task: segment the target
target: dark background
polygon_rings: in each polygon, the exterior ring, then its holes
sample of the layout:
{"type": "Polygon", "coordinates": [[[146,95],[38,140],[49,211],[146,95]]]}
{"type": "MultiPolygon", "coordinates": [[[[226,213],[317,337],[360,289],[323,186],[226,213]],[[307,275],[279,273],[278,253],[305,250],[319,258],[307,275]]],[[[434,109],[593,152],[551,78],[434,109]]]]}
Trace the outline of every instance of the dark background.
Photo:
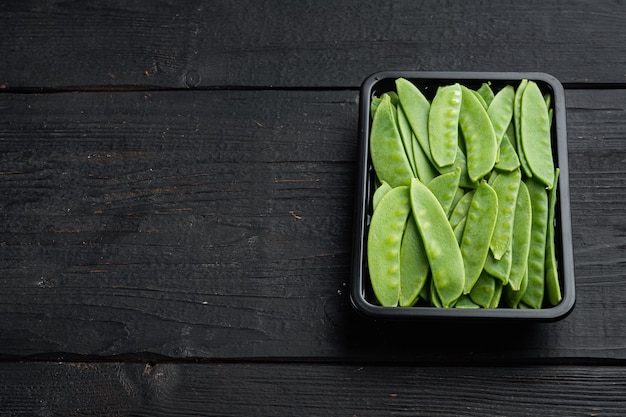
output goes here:
{"type": "Polygon", "coordinates": [[[617,416],[626,413],[626,255],[626,5],[621,1],[516,2],[380,1],[287,2],[59,1],[4,1],[0,8],[0,416],[213,416],[264,415],[375,416],[390,415],[617,416]],[[411,323],[393,325],[362,319],[349,304],[349,286],[360,83],[372,73],[383,70],[472,71],[536,71],[554,74],[565,86],[577,304],[570,316],[556,323],[530,325],[411,323]]]}

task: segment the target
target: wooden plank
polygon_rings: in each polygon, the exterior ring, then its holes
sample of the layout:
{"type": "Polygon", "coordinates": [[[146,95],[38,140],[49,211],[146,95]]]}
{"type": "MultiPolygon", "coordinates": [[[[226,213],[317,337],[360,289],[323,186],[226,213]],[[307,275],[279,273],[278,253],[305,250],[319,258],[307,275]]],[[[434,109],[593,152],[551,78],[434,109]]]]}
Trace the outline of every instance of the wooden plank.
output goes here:
{"type": "Polygon", "coordinates": [[[511,416],[545,415],[558,416],[584,415],[588,416],[621,415],[626,407],[626,395],[623,386],[626,370],[620,366],[498,367],[415,367],[411,366],[393,367],[363,364],[347,365],[299,364],[165,364],[156,365],[115,363],[1,363],[0,368],[0,415],[17,417],[58,415],[69,416],[87,415],[116,416],[237,416],[246,415],[269,416],[301,415],[314,416],[382,416],[402,414],[437,416],[463,415],[468,416],[502,415],[511,416]]]}
{"type": "Polygon", "coordinates": [[[323,86],[356,87],[372,72],[391,69],[467,71],[540,71],[552,73],[564,82],[624,83],[623,69],[626,65],[626,31],[623,24],[626,12],[621,4],[612,0],[567,2],[567,6],[535,0],[529,2],[484,0],[451,5],[447,2],[401,0],[388,4],[375,1],[325,2],[310,4],[301,2],[213,1],[209,4],[170,2],[105,2],[87,1],[72,3],[56,0],[44,4],[16,1],[4,2],[0,18],[1,36],[0,85],[10,88],[34,88],[169,87],[180,88],[221,86],[316,87],[323,86]]]}
{"type": "Polygon", "coordinates": [[[488,362],[578,358],[626,358],[625,298],[623,265],[625,208],[625,90],[567,91],[572,205],[578,300],[573,314],[561,322],[537,326],[391,325],[363,320],[354,313],[348,301],[358,98],[354,91],[243,91],[124,93],[0,94],[0,195],[0,355],[6,357],[35,355],[44,358],[74,358],[78,355],[106,357],[139,353],[176,358],[312,358],[343,361],[488,362]]]}

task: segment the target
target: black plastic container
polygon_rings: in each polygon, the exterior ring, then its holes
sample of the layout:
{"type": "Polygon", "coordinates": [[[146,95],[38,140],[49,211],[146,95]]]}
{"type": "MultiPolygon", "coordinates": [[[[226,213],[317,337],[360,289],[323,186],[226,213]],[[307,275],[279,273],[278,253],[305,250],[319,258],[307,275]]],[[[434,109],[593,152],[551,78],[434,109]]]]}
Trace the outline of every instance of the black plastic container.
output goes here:
{"type": "Polygon", "coordinates": [[[351,301],[357,311],[372,319],[398,320],[409,319],[458,321],[469,320],[538,321],[556,321],[568,315],[575,304],[575,287],[570,208],[568,161],[565,108],[563,87],[557,79],[544,73],[502,72],[436,72],[386,71],[374,74],[363,82],[360,93],[359,122],[359,156],[356,180],[355,214],[353,242],[351,289],[351,301]],[[373,96],[380,96],[383,92],[395,91],[396,78],[404,78],[414,83],[430,101],[438,87],[458,82],[470,88],[478,88],[485,82],[489,82],[495,93],[506,85],[517,86],[522,79],[534,80],[544,93],[552,95],[551,106],[553,110],[552,139],[555,167],[561,168],[558,183],[558,197],[555,216],[556,227],[555,235],[559,277],[563,299],[557,306],[538,309],[515,309],[504,307],[489,309],[472,309],[440,308],[418,305],[411,307],[383,307],[377,304],[371,288],[367,264],[367,234],[372,211],[371,205],[375,176],[369,154],[369,139],[371,122],[370,105],[373,96]]]}

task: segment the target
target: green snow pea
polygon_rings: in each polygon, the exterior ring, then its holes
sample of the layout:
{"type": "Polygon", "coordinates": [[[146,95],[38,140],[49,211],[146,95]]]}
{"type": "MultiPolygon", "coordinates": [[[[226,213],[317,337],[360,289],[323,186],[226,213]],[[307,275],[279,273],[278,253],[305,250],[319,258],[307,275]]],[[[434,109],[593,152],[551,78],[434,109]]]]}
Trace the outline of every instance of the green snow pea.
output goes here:
{"type": "Polygon", "coordinates": [[[411,182],[410,192],[412,212],[423,240],[430,267],[432,278],[443,307],[451,307],[463,291],[463,286],[465,279],[463,259],[452,228],[449,223],[445,212],[436,198],[430,190],[418,180],[414,178],[411,182]]]}
{"type": "Polygon", "coordinates": [[[430,281],[429,296],[429,300],[431,304],[432,305],[438,308],[443,308],[444,306],[438,293],[437,294],[437,289],[435,285],[433,280],[430,281]]]}
{"type": "Polygon", "coordinates": [[[484,98],[478,91],[474,90],[470,90],[474,95],[484,109],[487,110],[489,106],[488,105],[484,98]]]}
{"type": "Polygon", "coordinates": [[[520,282],[520,286],[519,290],[514,290],[510,284],[503,287],[503,294],[504,302],[511,308],[522,308],[521,300],[526,291],[528,284],[528,274],[525,272],[520,282]]]}
{"type": "Polygon", "coordinates": [[[521,100],[521,122],[520,131],[521,135],[522,151],[534,178],[546,185],[548,189],[552,188],[554,180],[554,166],[551,143],[550,125],[550,121],[547,108],[542,94],[537,84],[532,81],[528,81],[521,100]]]}
{"type": "Polygon", "coordinates": [[[507,133],[505,133],[500,144],[500,156],[498,161],[495,165],[495,168],[502,171],[512,171],[520,167],[520,163],[519,158],[515,149],[512,144],[510,138],[507,133]]]}
{"type": "Polygon", "coordinates": [[[475,190],[471,190],[466,193],[460,199],[452,210],[449,218],[449,222],[453,228],[460,223],[461,220],[467,216],[469,209],[475,190]]]}
{"type": "Polygon", "coordinates": [[[463,308],[476,309],[480,308],[480,306],[472,301],[472,300],[469,295],[461,295],[455,304],[455,308],[463,308]]]}
{"type": "Polygon", "coordinates": [[[445,174],[453,171],[458,168],[461,169],[460,182],[460,187],[471,188],[475,188],[477,184],[470,179],[468,173],[466,156],[460,146],[457,149],[457,155],[453,165],[449,165],[445,167],[438,168],[439,174],[445,174]]]}
{"type": "Polygon", "coordinates": [[[496,193],[498,198],[498,213],[496,225],[490,243],[490,248],[496,260],[501,259],[504,254],[508,249],[512,236],[515,210],[521,177],[521,173],[518,169],[511,172],[504,172],[498,175],[494,181],[492,186],[496,193]]]}
{"type": "Polygon", "coordinates": [[[494,97],[494,93],[489,84],[490,83],[483,83],[480,88],[476,90],[478,93],[483,99],[487,106],[488,108],[491,103],[494,97]]]}
{"type": "Polygon", "coordinates": [[[495,288],[493,297],[491,303],[488,308],[496,308],[499,306],[502,295],[504,284],[500,281],[495,280],[495,288]]]}
{"type": "Polygon", "coordinates": [[[464,294],[469,294],[472,288],[478,279],[483,269],[489,248],[489,243],[497,220],[498,204],[496,192],[485,182],[481,182],[474,193],[469,209],[466,223],[460,246],[465,272],[464,294]]]}
{"type": "Polygon", "coordinates": [[[509,279],[510,274],[512,265],[512,241],[509,242],[509,247],[502,257],[501,259],[497,260],[491,251],[489,251],[485,262],[484,269],[487,272],[492,276],[499,279],[503,284],[507,284],[509,279]]]}
{"type": "Polygon", "coordinates": [[[415,163],[415,170],[417,178],[425,184],[429,182],[439,174],[438,172],[432,164],[429,157],[425,153],[418,141],[414,133],[412,134],[413,150],[413,159],[415,163]]]}
{"type": "Polygon", "coordinates": [[[548,108],[548,117],[550,121],[550,125],[552,125],[553,115],[553,108],[551,108],[551,104],[552,98],[550,94],[549,93],[545,93],[547,94],[544,94],[544,98],[546,105],[547,110],[548,108]]]}
{"type": "Polygon", "coordinates": [[[382,99],[380,98],[382,97],[373,96],[370,105],[370,109],[371,117],[373,118],[378,107],[382,99]]]}
{"type": "Polygon", "coordinates": [[[514,291],[519,291],[522,280],[526,274],[528,263],[528,259],[531,237],[532,211],[530,197],[526,184],[521,181],[516,204],[513,229],[511,261],[512,264],[509,276],[509,284],[514,291]]]}
{"type": "Polygon", "coordinates": [[[482,271],[478,279],[469,294],[470,297],[473,302],[484,308],[488,308],[490,306],[495,290],[495,279],[491,276],[485,271],[482,271]]]}
{"type": "Polygon", "coordinates": [[[395,119],[395,112],[389,95],[384,94],[374,117],[371,128],[370,147],[370,154],[374,168],[380,180],[388,183],[392,187],[396,187],[400,185],[408,185],[413,175],[395,119]]]}
{"type": "MultiPolygon", "coordinates": [[[[373,95],[370,106],[371,117],[373,118],[377,109],[379,105],[382,100],[382,96],[378,97],[373,95]]],[[[384,93],[389,96],[392,104],[395,108],[398,104],[398,98],[397,93],[393,91],[388,91],[390,92],[384,93]]]]}
{"type": "Polygon", "coordinates": [[[488,178],[487,179],[488,184],[491,186],[493,186],[493,184],[496,178],[499,176],[500,172],[496,170],[492,170],[494,171],[491,171],[488,178]]]}
{"type": "Polygon", "coordinates": [[[419,297],[420,299],[424,300],[427,304],[432,305],[431,298],[431,290],[432,280],[430,274],[428,274],[427,277],[426,281],[420,292],[419,297]]]}
{"type": "Polygon", "coordinates": [[[416,163],[414,159],[413,142],[413,133],[411,127],[401,106],[397,106],[396,109],[398,128],[404,147],[407,158],[412,169],[413,174],[416,175],[416,163]]]}
{"type": "Polygon", "coordinates": [[[492,123],[498,144],[500,145],[503,137],[511,122],[513,114],[513,105],[515,94],[514,86],[507,85],[496,94],[495,95],[487,111],[489,118],[492,123]]]}
{"type": "Polygon", "coordinates": [[[529,179],[533,175],[528,165],[523,152],[521,141],[521,104],[524,91],[528,83],[528,79],[523,79],[517,87],[514,100],[514,117],[515,145],[523,172],[529,179]]]}
{"type": "Polygon", "coordinates": [[[454,226],[453,231],[458,244],[460,245],[467,220],[467,217],[465,217],[462,219],[454,226]]]}
{"type": "Polygon", "coordinates": [[[548,207],[548,195],[544,185],[532,178],[525,181],[529,192],[531,203],[532,212],[531,239],[528,260],[528,287],[522,298],[523,302],[530,307],[536,309],[541,308],[543,301],[545,290],[545,254],[547,231],[548,207]]]}
{"type": "Polygon", "coordinates": [[[546,106],[546,108],[550,109],[551,105],[552,98],[550,94],[548,93],[544,94],[543,96],[546,106]]]}
{"type": "Polygon", "coordinates": [[[428,120],[428,116],[430,109],[430,103],[418,88],[411,82],[403,78],[398,78],[395,82],[400,104],[401,105],[417,139],[425,154],[433,164],[429,143],[428,120]]]}
{"type": "Polygon", "coordinates": [[[428,189],[432,192],[440,203],[447,216],[449,212],[459,187],[459,183],[461,172],[461,168],[457,168],[453,171],[436,177],[427,184],[428,189]]]}
{"type": "Polygon", "coordinates": [[[387,192],[380,201],[372,216],[368,233],[368,241],[367,248],[369,275],[374,293],[381,306],[397,306],[400,295],[401,276],[400,265],[400,253],[403,235],[411,209],[408,186],[399,186],[387,192]]]}
{"type": "Polygon", "coordinates": [[[435,163],[438,167],[442,167],[454,164],[457,153],[458,141],[458,125],[461,102],[461,87],[457,82],[456,84],[439,87],[431,103],[428,120],[429,143],[432,157],[435,163]]]}
{"type": "Polygon", "coordinates": [[[448,212],[447,214],[449,219],[453,209],[453,207],[454,209],[462,197],[466,194],[467,191],[463,188],[462,187],[458,187],[456,191],[448,212]]]}
{"type": "Polygon", "coordinates": [[[498,146],[494,130],[486,110],[482,106],[472,91],[465,87],[462,87],[462,101],[459,122],[465,142],[468,175],[472,182],[476,182],[487,174],[493,169],[496,159],[498,146]]]}
{"type": "Polygon", "coordinates": [[[372,198],[372,205],[374,211],[382,198],[386,193],[392,189],[392,187],[387,183],[383,181],[382,183],[375,191],[372,198]]]}
{"type": "Polygon", "coordinates": [[[428,276],[429,266],[423,242],[413,218],[410,215],[402,239],[400,251],[400,286],[399,305],[405,307],[412,306],[416,302],[428,276]]]}
{"type": "Polygon", "coordinates": [[[557,188],[560,169],[556,167],[554,185],[549,194],[548,225],[546,244],[546,264],[545,268],[546,282],[546,295],[551,305],[555,306],[562,300],[562,296],[559,281],[556,256],[555,247],[555,209],[557,197],[557,188]]]}

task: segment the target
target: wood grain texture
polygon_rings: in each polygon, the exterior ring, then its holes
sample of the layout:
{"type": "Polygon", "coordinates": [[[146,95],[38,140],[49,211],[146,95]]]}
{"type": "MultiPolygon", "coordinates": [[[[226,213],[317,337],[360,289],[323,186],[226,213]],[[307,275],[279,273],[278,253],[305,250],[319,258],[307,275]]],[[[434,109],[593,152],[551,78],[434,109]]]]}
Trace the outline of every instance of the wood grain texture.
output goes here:
{"type": "Polygon", "coordinates": [[[497,367],[394,367],[359,364],[345,366],[316,364],[180,364],[64,363],[2,363],[0,367],[0,416],[74,416],[95,415],[112,417],[131,416],[258,416],[382,416],[401,415],[424,416],[467,416],[504,415],[514,417],[535,416],[619,416],[626,407],[626,396],[623,382],[626,377],[626,370],[621,366],[497,367]]]}
{"type": "Polygon", "coordinates": [[[395,325],[367,321],[355,315],[349,303],[348,294],[355,161],[357,153],[357,93],[352,91],[242,91],[122,93],[0,94],[0,192],[3,196],[0,208],[0,354],[6,357],[35,355],[57,359],[86,355],[104,358],[136,354],[183,358],[301,358],[338,361],[481,363],[561,361],[626,357],[624,249],[626,131],[624,90],[567,91],[572,210],[578,303],[571,316],[558,323],[535,326],[395,325]]]}
{"type": "Polygon", "coordinates": [[[564,82],[623,83],[626,63],[626,34],[623,29],[626,10],[620,2],[611,0],[558,2],[478,1],[469,3],[406,0],[383,3],[377,1],[321,2],[246,1],[242,2],[214,1],[209,3],[164,1],[100,2],[95,1],[71,2],[56,0],[44,2],[3,1],[0,25],[3,29],[0,41],[3,58],[0,62],[0,85],[10,88],[63,88],[76,89],[109,87],[176,88],[226,86],[293,87],[356,87],[373,72],[390,69],[474,71],[539,71],[551,73],[564,82]]]}

